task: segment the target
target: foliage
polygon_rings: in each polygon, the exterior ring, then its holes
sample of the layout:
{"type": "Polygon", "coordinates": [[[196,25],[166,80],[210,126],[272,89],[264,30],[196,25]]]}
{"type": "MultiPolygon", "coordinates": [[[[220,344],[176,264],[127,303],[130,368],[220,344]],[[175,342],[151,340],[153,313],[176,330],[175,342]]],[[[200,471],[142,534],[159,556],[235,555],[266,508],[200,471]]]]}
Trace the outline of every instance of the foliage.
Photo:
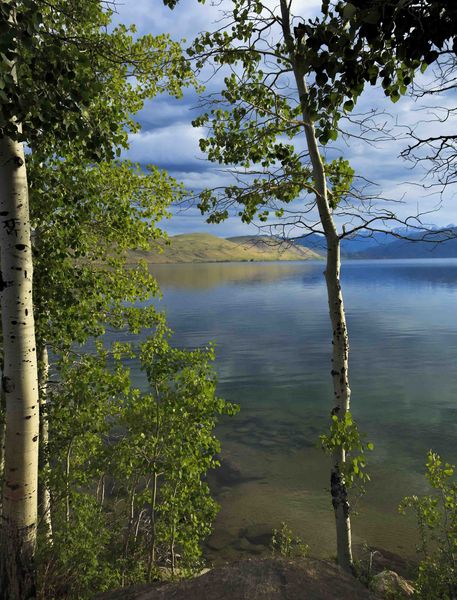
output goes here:
{"type": "Polygon", "coordinates": [[[108,326],[136,331],[154,321],[154,310],[128,304],[148,299],[158,293],[157,284],[145,265],[129,264],[128,249],[140,248],[153,251],[155,240],[164,235],[156,223],[167,214],[166,207],[183,192],[181,186],[164,172],[152,166],[146,171],[128,162],[107,162],[89,165],[72,157],[40,163],[33,154],[30,160],[30,192],[31,218],[34,229],[34,272],[36,321],[38,344],[48,343],[56,352],[75,342],[83,343],[90,336],[101,335],[108,326]]]}
{"type": "Polygon", "coordinates": [[[40,587],[42,597],[90,598],[98,591],[160,577],[160,569],[165,567],[182,574],[195,572],[201,564],[200,541],[209,534],[217,508],[204,478],[208,470],[218,465],[216,455],[220,448],[213,430],[219,415],[235,413],[235,407],[216,397],[214,372],[211,367],[212,349],[185,351],[170,347],[159,318],[154,335],[140,347],[140,358],[149,382],[149,391],[142,392],[131,385],[129,370],[122,363],[134,353],[129,344],[116,344],[108,350],[98,343],[97,354],[83,354],[76,363],[70,352],[59,363],[60,382],[51,389],[49,409],[50,439],[47,449],[50,467],[46,474],[52,498],[53,546],[40,545],[40,587]]]}
{"type": "Polygon", "coordinates": [[[363,483],[370,480],[370,476],[365,472],[366,464],[366,459],[365,452],[374,450],[374,445],[370,442],[365,442],[358,429],[357,423],[354,421],[351,413],[347,411],[342,419],[333,414],[329,433],[321,435],[320,439],[322,447],[326,453],[332,454],[339,449],[343,449],[346,455],[347,459],[343,464],[343,474],[347,485],[352,486],[357,479],[363,483]]]}
{"type": "Polygon", "coordinates": [[[457,591],[457,483],[454,476],[455,470],[454,466],[443,461],[439,455],[430,451],[427,458],[426,469],[426,476],[434,494],[420,497],[416,496],[406,497],[400,505],[400,512],[404,514],[407,509],[411,509],[415,513],[419,529],[420,543],[418,550],[423,557],[419,566],[418,578],[416,584],[416,597],[422,600],[433,600],[437,598],[444,600],[451,600],[456,597],[457,591]]]}
{"type": "Polygon", "coordinates": [[[0,12],[2,30],[0,50],[5,58],[0,64],[0,78],[2,82],[0,93],[0,126],[2,133],[27,142],[32,149],[41,151],[49,156],[62,151],[63,146],[93,160],[113,157],[113,148],[127,145],[128,133],[139,129],[132,116],[141,108],[145,99],[164,91],[180,97],[182,86],[194,81],[179,44],[166,35],[147,35],[134,40],[135,27],[129,29],[122,25],[111,27],[112,10],[103,1],[73,0],[56,0],[31,2],[27,0],[10,0],[1,3],[0,12]]]}
{"type": "Polygon", "coordinates": [[[350,192],[350,187],[353,181],[355,171],[350,166],[349,161],[339,157],[339,158],[326,165],[326,173],[328,177],[331,189],[330,205],[332,209],[336,209],[342,198],[350,192]]]}
{"type": "Polygon", "coordinates": [[[300,537],[294,536],[292,531],[285,522],[281,522],[280,529],[274,529],[271,544],[272,551],[274,555],[278,555],[285,558],[300,557],[308,556],[310,549],[308,545],[304,543],[300,537]]]}
{"type": "Polygon", "coordinates": [[[300,25],[303,34],[306,38],[306,64],[325,83],[321,90],[323,103],[332,106],[346,98],[345,109],[351,111],[367,82],[374,86],[379,80],[387,96],[395,103],[404,94],[418,72],[423,71],[442,55],[455,53],[457,49],[455,42],[455,20],[457,16],[457,8],[451,3],[440,0],[429,0],[418,3],[404,2],[400,0],[335,1],[324,0],[322,4],[323,17],[300,25]]]}
{"type": "MultiPolygon", "coordinates": [[[[231,207],[237,212],[243,222],[250,223],[256,218],[265,223],[271,216],[282,216],[290,203],[306,194],[314,194],[317,189],[307,151],[299,152],[300,144],[293,142],[304,135],[301,103],[305,103],[319,141],[324,145],[337,138],[337,123],[342,111],[343,96],[335,97],[332,106],[320,104],[320,94],[325,85],[316,77],[310,80],[306,94],[299,96],[292,82],[294,75],[294,61],[306,76],[303,49],[298,41],[293,46],[281,28],[281,18],[261,2],[250,3],[245,0],[237,0],[233,3],[232,20],[229,26],[199,36],[189,51],[198,66],[204,66],[210,59],[217,69],[228,71],[220,97],[211,99],[209,109],[192,122],[197,127],[208,127],[209,132],[206,138],[200,140],[200,147],[210,161],[231,166],[235,171],[236,183],[217,190],[204,190],[200,195],[199,207],[210,222],[220,223],[229,216],[231,207]]],[[[332,210],[344,202],[350,193],[354,173],[347,161],[340,157],[325,166],[332,210]]]]}
{"type": "MultiPolygon", "coordinates": [[[[457,4],[444,0],[424,0],[420,2],[397,0],[354,0],[350,2],[339,0],[323,0],[321,16],[300,23],[297,28],[304,41],[303,65],[308,73],[314,73],[321,86],[316,92],[314,106],[320,118],[331,112],[337,125],[340,116],[334,109],[342,105],[346,113],[351,113],[366,85],[380,85],[389,99],[394,103],[409,92],[418,100],[429,94],[440,100],[429,117],[437,123],[437,132],[421,131],[420,121],[409,129],[410,139],[400,155],[414,164],[425,161],[429,166],[429,174],[441,185],[455,184],[455,133],[451,130],[439,127],[439,123],[448,122],[455,110],[452,103],[441,101],[442,95],[451,94],[455,88],[455,76],[457,64],[457,43],[455,33],[455,24],[457,20],[457,4]],[[431,66],[432,70],[425,79],[419,76],[431,66]]],[[[337,137],[337,129],[329,130],[330,139],[337,137]]]]}
{"type": "Polygon", "coordinates": [[[216,462],[214,455],[219,445],[212,432],[218,414],[235,410],[214,396],[215,380],[210,366],[212,351],[186,352],[171,348],[164,319],[148,301],[159,289],[145,264],[129,265],[128,250],[155,248],[155,240],[164,235],[157,226],[172,199],[182,195],[181,186],[164,172],[112,159],[128,146],[128,135],[139,130],[134,115],[147,99],[164,92],[180,97],[182,87],[195,82],[180,46],[166,35],[136,37],[134,28],[111,25],[112,12],[104,1],[74,0],[70,2],[12,0],[1,4],[1,48],[0,133],[27,142],[34,260],[34,297],[38,348],[51,348],[51,381],[41,389],[41,401],[47,403],[42,415],[49,423],[49,441],[45,441],[39,482],[51,492],[52,539],[49,530],[40,523],[37,563],[42,597],[92,597],[96,591],[158,576],[158,568],[178,565],[183,573],[196,569],[200,559],[199,539],[208,533],[216,510],[203,476],[216,462]],[[110,328],[132,335],[147,327],[153,336],[139,351],[152,388],[148,395],[133,387],[126,364],[136,356],[132,345],[117,343],[106,350],[100,340],[110,328]],[[74,343],[86,344],[79,357],[74,343]]]}

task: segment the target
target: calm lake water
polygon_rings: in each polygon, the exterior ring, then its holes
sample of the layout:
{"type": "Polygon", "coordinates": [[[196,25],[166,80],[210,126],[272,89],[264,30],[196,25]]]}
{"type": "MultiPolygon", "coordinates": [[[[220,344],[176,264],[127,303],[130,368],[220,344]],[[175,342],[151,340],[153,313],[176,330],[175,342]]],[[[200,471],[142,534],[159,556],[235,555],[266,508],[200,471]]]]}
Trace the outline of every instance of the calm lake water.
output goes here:
{"type": "MultiPolygon", "coordinates": [[[[294,263],[255,263],[159,265],[153,267],[164,294],[161,303],[175,332],[174,343],[188,348],[215,342],[220,395],[241,405],[240,414],[223,422],[217,432],[222,441],[225,467],[214,483],[221,509],[211,543],[219,558],[260,550],[243,537],[247,533],[251,542],[284,521],[311,546],[313,555],[328,556],[334,554],[334,519],[328,491],[329,461],[316,446],[319,434],[326,429],[332,402],[330,371],[330,331],[322,262],[294,263]]],[[[372,478],[365,495],[356,501],[358,515],[353,517],[354,542],[382,547],[403,555],[413,555],[416,539],[413,519],[399,515],[397,508],[403,495],[428,491],[423,477],[426,452],[431,448],[454,463],[457,459],[457,259],[438,260],[370,261],[348,261],[343,265],[342,276],[351,346],[350,363],[353,412],[367,438],[375,444],[375,451],[369,455],[369,468],[372,478]]]]}

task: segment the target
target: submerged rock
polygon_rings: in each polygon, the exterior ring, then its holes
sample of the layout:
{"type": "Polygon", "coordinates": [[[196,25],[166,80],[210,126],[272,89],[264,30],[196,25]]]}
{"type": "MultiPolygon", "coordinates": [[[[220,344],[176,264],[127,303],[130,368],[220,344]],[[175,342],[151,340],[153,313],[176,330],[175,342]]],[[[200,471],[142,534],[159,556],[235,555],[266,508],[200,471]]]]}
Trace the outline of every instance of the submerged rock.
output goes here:
{"type": "Polygon", "coordinates": [[[210,537],[206,542],[206,546],[213,550],[219,551],[231,545],[237,541],[237,537],[232,534],[228,531],[223,529],[217,529],[210,537]]]}
{"type": "Polygon", "coordinates": [[[250,554],[259,555],[263,554],[268,550],[264,547],[266,546],[251,543],[247,538],[243,537],[237,541],[235,547],[239,550],[250,554]]]}
{"type": "Polygon", "coordinates": [[[251,543],[255,545],[259,545],[269,547],[271,543],[272,537],[273,532],[271,526],[265,523],[256,523],[249,526],[240,530],[240,537],[245,538],[251,543]]]}
{"type": "Polygon", "coordinates": [[[246,560],[214,569],[207,573],[195,578],[174,583],[142,585],[99,595],[98,600],[376,600],[375,596],[353,577],[344,572],[333,563],[310,559],[301,559],[291,560],[270,558],[246,560]]]}

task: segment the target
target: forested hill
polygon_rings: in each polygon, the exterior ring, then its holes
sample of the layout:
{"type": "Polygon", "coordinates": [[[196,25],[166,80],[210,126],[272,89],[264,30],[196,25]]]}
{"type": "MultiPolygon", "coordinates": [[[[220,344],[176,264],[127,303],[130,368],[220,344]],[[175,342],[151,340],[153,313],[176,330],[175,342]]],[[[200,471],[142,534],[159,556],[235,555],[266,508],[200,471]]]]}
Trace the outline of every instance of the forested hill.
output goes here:
{"type": "Polygon", "coordinates": [[[245,236],[226,239],[204,233],[193,233],[173,236],[169,239],[169,243],[160,243],[160,252],[133,251],[129,253],[133,263],[142,258],[149,263],[182,263],[205,262],[256,261],[277,261],[306,260],[321,257],[317,253],[305,247],[266,236],[245,236]]]}
{"type": "MultiPolygon", "coordinates": [[[[457,228],[451,228],[446,235],[421,232],[414,233],[408,232],[408,237],[414,240],[400,239],[387,233],[376,232],[371,235],[361,235],[343,239],[341,243],[342,255],[347,258],[374,259],[445,258],[457,258],[457,228]]],[[[325,240],[323,236],[313,234],[295,241],[298,244],[303,245],[321,254],[325,252],[325,240]]]]}

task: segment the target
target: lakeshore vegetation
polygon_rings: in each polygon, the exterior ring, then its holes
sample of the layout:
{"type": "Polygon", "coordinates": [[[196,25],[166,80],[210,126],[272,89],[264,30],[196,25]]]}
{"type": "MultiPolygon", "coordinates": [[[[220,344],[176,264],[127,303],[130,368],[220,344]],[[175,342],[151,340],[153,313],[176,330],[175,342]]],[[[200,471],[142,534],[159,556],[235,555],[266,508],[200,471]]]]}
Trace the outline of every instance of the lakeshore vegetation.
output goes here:
{"type": "MultiPolygon", "coordinates": [[[[319,229],[326,238],[325,272],[332,337],[332,364],[328,366],[334,394],[328,405],[329,428],[319,439],[331,459],[329,503],[334,509],[338,564],[350,574],[356,574],[351,541],[351,489],[356,482],[368,483],[367,454],[374,446],[362,436],[350,411],[349,343],[340,273],[340,240],[359,230],[399,221],[391,210],[378,209],[354,187],[355,172],[343,154],[327,161],[324,147],[341,137],[341,119],[353,110],[367,83],[380,83],[394,103],[409,91],[418,72],[439,61],[442,92],[455,85],[455,8],[434,0],[418,4],[397,1],[360,3],[323,1],[319,18],[297,26],[292,3],[281,0],[273,11],[266,3],[236,0],[230,3],[231,23],[199,36],[187,51],[167,33],[138,36],[134,26],[113,25],[114,4],[96,0],[9,0],[0,4],[0,225],[2,363],[1,412],[1,489],[0,600],[87,598],[110,588],[197,573],[203,565],[201,542],[209,534],[217,509],[206,481],[207,471],[218,466],[220,446],[213,431],[221,415],[234,415],[238,408],[217,396],[212,345],[187,351],[175,347],[165,316],[145,302],[160,291],[146,264],[152,254],[160,262],[189,260],[306,260],[319,257],[312,250],[263,237],[220,240],[207,236],[176,236],[169,247],[158,223],[169,215],[172,202],[185,202],[190,194],[163,170],[122,160],[131,135],[141,130],[137,115],[146,102],[166,93],[179,99],[187,87],[203,93],[198,71],[207,64],[228,71],[219,95],[213,95],[194,124],[209,131],[199,144],[209,160],[233,169],[234,181],[221,188],[198,190],[198,207],[210,223],[218,223],[235,214],[245,223],[280,221],[283,227],[304,227],[309,232],[319,229]],[[150,332],[147,341],[106,343],[106,331],[150,332]],[[133,358],[140,360],[148,385],[146,390],[134,385],[128,365],[133,358]],[[355,224],[351,231],[338,227],[341,214],[355,224]]],[[[406,498],[402,508],[415,510],[422,532],[437,532],[431,546],[424,533],[417,592],[418,598],[456,598],[457,506],[453,467],[430,452],[427,463],[428,479],[438,496],[406,498]]],[[[434,155],[434,168],[444,186],[453,164],[449,134],[434,155]]],[[[431,141],[411,139],[410,155],[431,141]]],[[[164,0],[169,7],[179,11],[176,0],[164,0]]]]}

